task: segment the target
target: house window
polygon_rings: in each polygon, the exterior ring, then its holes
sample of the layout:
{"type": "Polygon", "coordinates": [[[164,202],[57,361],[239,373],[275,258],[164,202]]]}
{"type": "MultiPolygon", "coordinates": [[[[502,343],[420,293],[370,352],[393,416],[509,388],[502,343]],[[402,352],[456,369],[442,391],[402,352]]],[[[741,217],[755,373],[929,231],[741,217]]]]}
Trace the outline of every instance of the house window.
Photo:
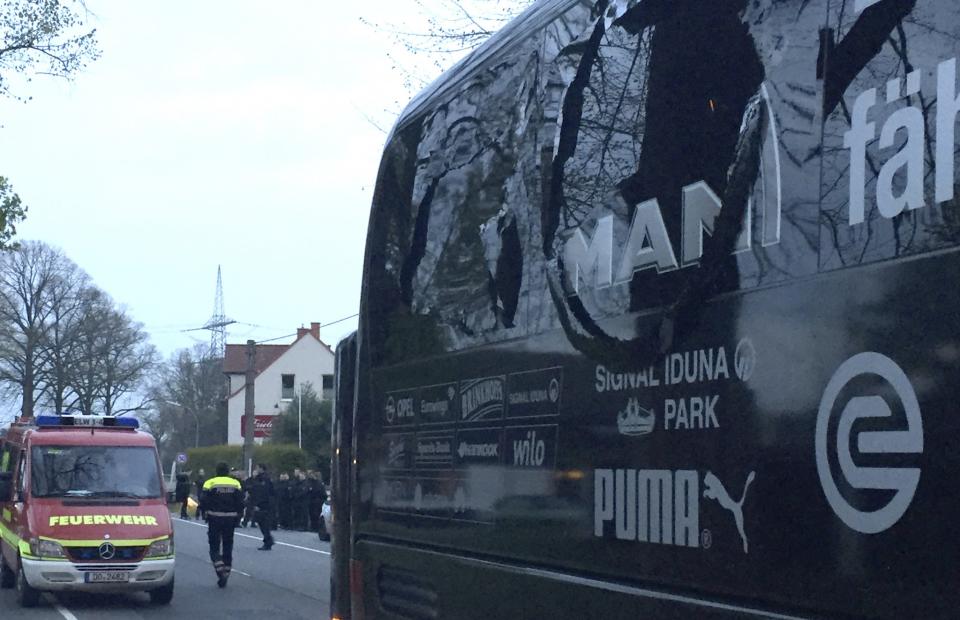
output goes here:
{"type": "Polygon", "coordinates": [[[322,377],[322,397],[325,401],[333,398],[334,386],[334,375],[324,374],[322,377]]]}
{"type": "Polygon", "coordinates": [[[295,393],[295,375],[285,375],[281,375],[282,384],[281,397],[282,400],[293,400],[295,393]]]}

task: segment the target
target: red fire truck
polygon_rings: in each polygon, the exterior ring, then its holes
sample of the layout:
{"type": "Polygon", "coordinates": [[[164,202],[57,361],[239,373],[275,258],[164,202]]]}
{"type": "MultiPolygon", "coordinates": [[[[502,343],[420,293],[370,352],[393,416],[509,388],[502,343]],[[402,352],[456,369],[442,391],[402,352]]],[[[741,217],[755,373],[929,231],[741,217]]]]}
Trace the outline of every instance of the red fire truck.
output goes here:
{"type": "Polygon", "coordinates": [[[17,589],[17,599],[24,608],[36,605],[43,591],[83,591],[106,592],[147,591],[155,604],[169,604],[174,592],[174,552],[173,529],[165,499],[160,467],[154,437],[140,430],[135,419],[87,416],[38,416],[32,423],[13,423],[0,448],[0,587],[17,589]]]}

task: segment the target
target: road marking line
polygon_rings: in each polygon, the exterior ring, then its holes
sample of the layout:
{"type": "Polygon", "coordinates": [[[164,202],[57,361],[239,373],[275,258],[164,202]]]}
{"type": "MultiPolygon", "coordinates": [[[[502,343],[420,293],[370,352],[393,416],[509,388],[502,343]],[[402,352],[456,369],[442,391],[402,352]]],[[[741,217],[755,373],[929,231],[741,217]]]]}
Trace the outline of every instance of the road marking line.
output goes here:
{"type": "MultiPolygon", "coordinates": [[[[310,552],[318,553],[318,554],[330,556],[332,554],[328,551],[320,550],[278,541],[274,541],[274,545],[284,546],[310,552]]],[[[262,541],[261,537],[235,532],[235,536],[239,536],[253,540],[262,541]]],[[[189,520],[179,519],[181,522],[196,526],[207,528],[207,525],[202,523],[195,523],[189,520]]]]}
{"type": "Polygon", "coordinates": [[[43,596],[54,608],[58,612],[67,620],[78,620],[78,618],[67,609],[61,605],[59,603],[53,595],[48,593],[43,596]]]}

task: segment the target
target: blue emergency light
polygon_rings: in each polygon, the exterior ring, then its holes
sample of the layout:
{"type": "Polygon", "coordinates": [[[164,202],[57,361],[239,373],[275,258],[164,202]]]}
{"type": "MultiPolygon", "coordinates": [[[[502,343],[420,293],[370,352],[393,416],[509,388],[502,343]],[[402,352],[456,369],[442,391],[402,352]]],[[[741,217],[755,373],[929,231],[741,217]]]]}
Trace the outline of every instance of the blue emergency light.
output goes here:
{"type": "Polygon", "coordinates": [[[58,415],[41,415],[36,417],[36,425],[41,428],[62,427],[95,427],[106,428],[117,427],[129,429],[139,429],[139,421],[134,418],[129,418],[109,416],[58,415]]]}

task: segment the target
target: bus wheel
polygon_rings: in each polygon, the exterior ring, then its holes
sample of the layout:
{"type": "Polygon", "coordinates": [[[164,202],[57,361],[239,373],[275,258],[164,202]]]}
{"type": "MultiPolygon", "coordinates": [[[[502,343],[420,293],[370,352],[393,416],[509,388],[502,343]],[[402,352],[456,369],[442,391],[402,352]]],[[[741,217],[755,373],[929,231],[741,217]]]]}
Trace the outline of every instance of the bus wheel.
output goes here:
{"type": "Polygon", "coordinates": [[[7,566],[1,555],[0,556],[0,588],[5,589],[9,589],[15,587],[16,583],[16,573],[7,566]]]}
{"type": "Polygon", "coordinates": [[[18,603],[23,607],[28,608],[37,606],[40,599],[40,591],[30,586],[26,579],[22,565],[17,570],[16,581],[16,591],[18,603]]]}
{"type": "Polygon", "coordinates": [[[174,592],[174,582],[172,579],[171,582],[167,585],[157,589],[149,591],[149,594],[152,604],[157,605],[166,605],[171,603],[174,592]]]}

